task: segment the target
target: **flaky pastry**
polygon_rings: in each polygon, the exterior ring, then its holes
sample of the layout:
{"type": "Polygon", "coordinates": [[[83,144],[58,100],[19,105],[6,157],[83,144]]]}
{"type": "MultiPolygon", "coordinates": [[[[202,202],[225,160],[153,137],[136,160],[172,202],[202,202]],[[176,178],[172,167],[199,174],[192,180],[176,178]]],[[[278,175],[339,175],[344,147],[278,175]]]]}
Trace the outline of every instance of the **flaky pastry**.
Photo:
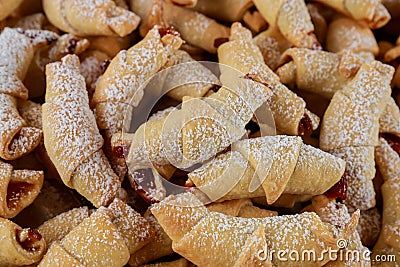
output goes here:
{"type": "Polygon", "coordinates": [[[323,0],[317,0],[315,1],[333,8],[339,12],[356,20],[365,21],[371,29],[375,29],[380,28],[387,24],[391,17],[389,13],[385,7],[380,0],[323,0]]]}
{"type": "Polygon", "coordinates": [[[68,54],[74,54],[79,55],[89,47],[89,43],[87,39],[77,36],[73,34],[65,34],[61,35],[59,39],[51,45],[40,49],[36,52],[34,57],[29,66],[24,82],[29,91],[29,98],[35,98],[43,96],[46,88],[45,66],[49,63],[53,62],[58,61],[63,57],[68,54]]]}
{"type": "MultiPolygon", "coordinates": [[[[335,199],[331,199],[323,195],[313,197],[311,207],[306,207],[307,211],[313,211],[318,214],[323,222],[331,224],[340,229],[345,229],[347,224],[355,223],[354,222],[345,204],[337,203],[335,199]]],[[[347,266],[352,267],[364,267],[371,266],[368,256],[370,251],[362,244],[359,234],[356,230],[344,239],[347,245],[338,251],[337,259],[328,263],[326,267],[343,267],[347,266]],[[348,255],[349,252],[354,253],[356,250],[360,256],[351,258],[350,257],[346,258],[342,255],[348,255]]],[[[360,217],[360,212],[357,210],[356,216],[360,217]]]]}
{"type": "MultiPolygon", "coordinates": [[[[326,249],[337,249],[336,239],[355,231],[355,227],[359,218],[355,215],[345,229],[340,229],[329,224],[323,223],[315,213],[304,213],[295,215],[277,216],[262,218],[242,218],[225,215],[221,213],[208,211],[199,200],[190,193],[174,196],[170,196],[163,201],[152,206],[151,211],[171,239],[173,250],[198,266],[240,266],[237,262],[243,262],[243,258],[256,260],[261,258],[251,254],[253,250],[248,248],[247,244],[252,243],[251,247],[261,244],[250,240],[258,236],[258,240],[265,238],[267,246],[262,249],[267,253],[270,249],[275,250],[293,249],[297,251],[302,251],[306,249],[314,249],[317,254],[326,249]],[[287,235],[281,235],[283,231],[287,235]],[[222,244],[216,247],[215,244],[222,244]]],[[[312,262],[316,266],[322,266],[330,260],[325,259],[317,262],[312,262]]],[[[310,262],[301,262],[297,261],[295,266],[309,266],[310,262]]],[[[273,256],[272,263],[279,266],[280,260],[273,256]]],[[[289,260],[286,264],[295,262],[289,260]]]]}
{"type": "Polygon", "coordinates": [[[289,40],[295,47],[304,47],[312,49],[319,49],[320,45],[314,33],[314,25],[312,24],[310,15],[304,1],[302,0],[254,0],[255,5],[269,24],[269,28],[274,28],[279,30],[285,38],[289,40]]]}
{"type": "Polygon", "coordinates": [[[97,207],[107,205],[113,200],[121,186],[119,178],[113,171],[102,150],[103,140],[97,127],[94,115],[89,107],[89,102],[84,79],[80,73],[78,56],[72,55],[67,55],[59,62],[48,64],[46,68],[47,87],[46,96],[46,103],[42,106],[43,111],[42,118],[43,122],[44,142],[47,152],[58,171],[65,185],[75,189],[97,207]]]}
{"type": "Polygon", "coordinates": [[[37,263],[43,256],[46,251],[46,243],[37,230],[29,228],[24,229],[11,221],[0,217],[0,248],[1,246],[0,255],[0,266],[9,267],[27,265],[37,263]]]}
{"type": "Polygon", "coordinates": [[[225,149],[233,142],[237,141],[246,133],[245,126],[251,119],[255,110],[268,100],[272,93],[269,88],[260,83],[255,82],[245,77],[237,77],[231,76],[231,80],[226,78],[227,86],[223,86],[215,93],[203,99],[184,97],[181,109],[172,110],[169,115],[160,119],[149,121],[141,125],[134,134],[128,133],[113,135],[113,147],[121,149],[121,144],[130,144],[127,149],[129,153],[126,161],[132,171],[147,168],[152,168],[153,164],[158,165],[170,164],[182,168],[187,168],[204,161],[225,149]]]}
{"type": "Polygon", "coordinates": [[[357,231],[359,234],[363,245],[369,247],[373,246],[376,242],[379,236],[381,229],[381,216],[380,212],[377,208],[373,208],[365,211],[361,211],[360,216],[359,223],[357,226],[357,231]]]}
{"type": "Polygon", "coordinates": [[[335,93],[325,113],[322,123],[320,135],[320,148],[346,160],[346,166],[348,187],[346,203],[351,207],[366,210],[375,206],[375,193],[372,181],[375,175],[374,147],[378,145],[379,125],[379,118],[385,109],[391,94],[390,81],[394,71],[392,67],[376,61],[369,64],[362,64],[354,78],[341,90],[335,93]]]}
{"type": "Polygon", "coordinates": [[[83,214],[85,218],[82,220],[81,216],[77,210],[69,212],[54,218],[46,227],[40,230],[45,231],[50,225],[55,223],[59,231],[56,235],[57,239],[61,237],[61,240],[54,240],[39,266],[81,266],[123,266],[128,262],[130,254],[134,253],[149,242],[153,235],[153,230],[147,220],[142,217],[125,203],[118,199],[115,199],[108,208],[102,207],[92,213],[88,218],[86,215],[87,211],[83,214]],[[67,226],[61,225],[65,223],[65,216],[74,216],[78,212],[78,219],[83,221],[70,230],[71,222],[67,222],[67,226]],[[65,233],[65,237],[60,235],[65,233]]]}
{"type": "Polygon", "coordinates": [[[150,23],[147,29],[151,29],[156,24],[160,24],[164,26],[173,26],[178,30],[184,40],[191,44],[199,47],[211,53],[216,53],[218,41],[228,37],[229,33],[229,28],[206,16],[201,13],[168,3],[162,0],[141,0],[135,1],[131,0],[131,9],[141,17],[145,22],[150,23]],[[159,13],[156,15],[153,13],[159,13]]]}
{"type": "Polygon", "coordinates": [[[141,266],[147,263],[152,262],[160,258],[173,254],[172,245],[172,241],[155,218],[149,211],[144,217],[149,223],[154,231],[154,236],[153,240],[132,254],[129,260],[128,264],[133,267],[141,266]]]}
{"type": "Polygon", "coordinates": [[[106,143],[105,148],[105,152],[118,176],[122,178],[126,172],[126,166],[115,155],[111,148],[110,144],[112,135],[117,132],[123,130],[125,120],[125,127],[129,127],[132,114],[132,109],[137,106],[143,98],[145,83],[157,73],[166,63],[169,57],[180,47],[182,40],[172,32],[168,33],[161,28],[156,26],[149,32],[143,40],[127,50],[123,50],[115,56],[106,70],[99,80],[93,98],[93,103],[95,106],[95,114],[98,126],[102,133],[106,143]],[[143,55],[149,55],[144,57],[143,55]]]}
{"type": "Polygon", "coordinates": [[[18,213],[33,202],[40,192],[41,188],[42,188],[44,176],[43,171],[25,170],[14,170],[13,165],[0,161],[0,217],[9,218],[15,217],[18,213]]]}
{"type": "Polygon", "coordinates": [[[278,30],[273,28],[269,28],[268,30],[263,31],[255,36],[254,35],[253,41],[258,47],[262,54],[264,61],[267,66],[273,70],[275,70],[278,66],[282,53],[292,46],[292,45],[278,30]]]}
{"type": "Polygon", "coordinates": [[[186,52],[178,49],[173,55],[172,54],[164,68],[172,67],[165,76],[164,86],[165,90],[169,90],[166,95],[181,102],[184,96],[197,97],[202,97],[211,89],[217,85],[219,85],[219,80],[207,67],[196,61],[186,52]],[[182,73],[187,73],[187,75],[182,75],[182,73]]]}
{"type": "Polygon", "coordinates": [[[38,227],[38,230],[46,242],[47,246],[50,247],[54,241],[60,241],[73,229],[79,225],[82,221],[90,216],[90,212],[88,207],[78,207],[80,208],[75,208],[60,214],[46,221],[38,227]]]}
{"type": "Polygon", "coordinates": [[[188,174],[189,180],[213,200],[222,192],[226,193],[218,197],[218,201],[234,199],[265,196],[268,204],[272,204],[283,194],[308,195],[317,195],[325,192],[341,179],[344,172],[345,165],[344,161],[320,150],[304,144],[299,137],[278,135],[242,140],[232,144],[231,151],[220,155],[208,163],[188,174]],[[252,186],[256,182],[256,187],[252,186]]]}
{"type": "Polygon", "coordinates": [[[0,157],[7,160],[13,160],[29,153],[40,144],[42,136],[42,131],[36,128],[27,126],[26,122],[22,119],[17,109],[17,99],[28,99],[28,91],[23,83],[27,70],[37,48],[56,40],[58,36],[54,33],[48,31],[26,30],[5,28],[0,36],[0,50],[2,54],[0,68],[0,127],[1,131],[0,136],[0,157]]]}
{"type": "Polygon", "coordinates": [[[367,60],[373,60],[378,53],[379,49],[374,35],[372,31],[365,23],[357,21],[351,18],[341,17],[331,22],[328,27],[326,41],[326,47],[327,51],[336,53],[341,51],[348,50],[359,55],[367,60]]]}
{"type": "Polygon", "coordinates": [[[291,88],[297,87],[299,89],[318,94],[326,98],[332,98],[335,92],[342,90],[358,71],[362,62],[360,58],[349,52],[339,54],[323,51],[319,51],[300,48],[292,48],[285,51],[282,56],[279,65],[281,65],[276,72],[280,78],[281,82],[287,85],[291,88]]]}
{"type": "Polygon", "coordinates": [[[139,24],[140,19],[137,15],[122,7],[118,6],[116,2],[112,0],[102,0],[98,1],[84,0],[43,0],[43,8],[49,21],[64,32],[72,33],[82,36],[104,35],[109,36],[126,36],[136,29],[139,24]]]}
{"type": "Polygon", "coordinates": [[[277,129],[286,134],[295,135],[310,135],[312,131],[318,127],[319,119],[316,115],[307,110],[305,101],[287,88],[280,82],[276,74],[265,64],[261,53],[257,46],[252,41],[251,36],[251,32],[239,23],[233,23],[231,30],[230,41],[221,45],[218,49],[218,53],[219,63],[227,65],[237,70],[251,78],[257,82],[267,85],[273,93],[273,95],[268,103],[274,117],[277,129]]]}

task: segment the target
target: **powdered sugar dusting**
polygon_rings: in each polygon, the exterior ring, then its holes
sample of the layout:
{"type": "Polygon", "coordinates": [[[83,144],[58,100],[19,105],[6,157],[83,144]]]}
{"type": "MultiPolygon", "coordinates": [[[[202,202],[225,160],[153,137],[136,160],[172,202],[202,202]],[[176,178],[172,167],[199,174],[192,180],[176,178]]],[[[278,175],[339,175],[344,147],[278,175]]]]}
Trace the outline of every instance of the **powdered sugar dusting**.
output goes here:
{"type": "Polygon", "coordinates": [[[374,208],[369,210],[361,212],[359,222],[357,226],[357,231],[359,234],[363,244],[367,246],[375,243],[378,237],[381,230],[381,216],[379,210],[376,208],[374,208]]]}
{"type": "Polygon", "coordinates": [[[363,64],[352,81],[348,83],[345,88],[335,94],[325,114],[322,126],[320,140],[320,145],[322,149],[327,150],[337,156],[346,160],[346,169],[349,173],[348,186],[348,191],[346,203],[350,204],[354,208],[359,208],[363,210],[369,209],[375,205],[375,194],[372,182],[375,174],[375,164],[373,152],[374,146],[378,144],[379,118],[385,107],[390,96],[390,91],[389,78],[394,73],[392,68],[378,62],[373,62],[370,64],[363,64]]]}
{"type": "Polygon", "coordinates": [[[86,207],[79,207],[81,208],[76,208],[63,213],[43,223],[38,229],[48,245],[49,246],[55,241],[61,241],[70,231],[81,223],[84,219],[89,217],[89,209],[86,207]]]}
{"type": "Polygon", "coordinates": [[[288,76],[296,76],[289,79],[290,80],[295,80],[296,84],[299,89],[317,93],[325,97],[331,98],[335,92],[342,89],[346,84],[346,78],[338,71],[340,60],[340,56],[336,54],[323,51],[312,50],[297,48],[292,48],[285,51],[281,59],[289,60],[287,59],[293,60],[286,64],[288,65],[294,63],[295,65],[295,70],[291,73],[279,73],[283,69],[278,69],[278,74],[283,77],[288,76]]]}
{"type": "Polygon", "coordinates": [[[179,50],[171,56],[167,65],[175,64],[167,70],[168,73],[164,84],[164,88],[173,90],[168,92],[168,95],[180,100],[183,96],[200,97],[206,94],[208,90],[218,83],[219,85],[219,81],[215,75],[208,69],[200,63],[191,58],[187,52],[179,50]]]}
{"type": "Polygon", "coordinates": [[[375,149],[375,159],[384,180],[391,180],[400,177],[400,158],[398,154],[393,150],[384,138],[379,138],[379,145],[375,149]]]}
{"type": "Polygon", "coordinates": [[[99,82],[96,89],[95,100],[96,103],[107,101],[115,101],[132,105],[137,106],[143,95],[144,83],[150,78],[164,65],[168,58],[169,54],[173,52],[170,47],[163,44],[157,28],[153,28],[143,40],[131,48],[127,51],[122,51],[114,58],[99,82]]]}
{"type": "Polygon", "coordinates": [[[165,109],[158,111],[157,112],[152,114],[148,119],[148,121],[153,121],[162,119],[168,116],[172,111],[176,109],[177,108],[172,106],[165,109]]]}
{"type": "Polygon", "coordinates": [[[184,231],[184,235],[181,234],[172,238],[174,250],[195,264],[205,265],[209,264],[233,266],[239,255],[246,241],[258,228],[261,224],[265,226],[265,237],[267,241],[268,248],[276,250],[294,248],[300,251],[307,249],[314,249],[318,251],[328,248],[331,244],[324,242],[328,236],[333,239],[333,233],[328,227],[323,224],[315,213],[304,213],[295,215],[283,216],[277,216],[265,218],[244,218],[227,216],[221,213],[204,211],[197,224],[192,227],[187,227],[185,218],[200,208],[195,206],[188,206],[190,200],[184,195],[175,196],[175,199],[180,198],[179,203],[185,203],[186,208],[183,208],[175,206],[171,207],[168,198],[162,202],[153,206],[152,210],[154,215],[160,222],[166,232],[175,231],[171,228],[179,228],[184,231]],[[168,215],[165,211],[170,206],[174,212],[173,219],[175,223],[164,224],[164,220],[168,219],[168,215]],[[225,247],[229,247],[232,249],[220,249],[225,247]],[[160,210],[165,210],[160,214],[160,210]]]}
{"type": "Polygon", "coordinates": [[[62,63],[53,63],[48,65],[47,70],[47,85],[46,102],[43,106],[43,120],[44,128],[51,130],[45,136],[45,144],[48,152],[64,181],[70,185],[71,174],[81,162],[87,158],[95,151],[101,148],[103,144],[103,140],[98,131],[94,116],[88,105],[88,98],[86,90],[84,78],[79,74],[79,62],[77,56],[68,56],[63,58],[62,63]]]}
{"type": "Polygon", "coordinates": [[[385,109],[381,115],[379,119],[379,129],[380,133],[391,133],[395,134],[400,135],[400,110],[395,101],[392,97],[390,97],[387,104],[385,109]]]}
{"type": "Polygon", "coordinates": [[[366,25],[360,23],[351,19],[346,18],[342,18],[332,22],[329,27],[330,34],[332,35],[331,40],[329,34],[328,35],[327,50],[334,52],[339,52],[346,49],[352,51],[356,53],[363,52],[369,52],[375,54],[377,49],[377,43],[373,34],[366,25]],[[340,41],[334,39],[334,36],[341,36],[340,41]],[[328,43],[333,40],[332,44],[328,43]]]}
{"type": "Polygon", "coordinates": [[[95,0],[93,1],[70,1],[57,3],[59,8],[58,12],[62,14],[64,20],[62,25],[58,25],[55,23],[56,26],[66,26],[80,35],[106,35],[111,36],[115,35],[124,36],[133,31],[139,25],[140,18],[132,12],[117,6],[113,0],[95,0]],[[85,24],[80,23],[85,20],[85,24]]]}
{"type": "Polygon", "coordinates": [[[113,223],[124,238],[125,241],[129,249],[130,254],[134,253],[145,245],[151,241],[150,237],[153,237],[153,230],[147,220],[129,206],[118,199],[116,199],[108,207],[112,215],[112,221],[113,223]]]}
{"type": "Polygon", "coordinates": [[[21,116],[29,126],[35,127],[39,129],[42,129],[42,108],[40,104],[34,102],[27,100],[29,101],[21,101],[18,105],[18,109],[21,115],[21,116]]]}
{"type": "Polygon", "coordinates": [[[72,184],[78,192],[89,200],[97,207],[106,205],[111,202],[118,192],[121,186],[120,180],[113,171],[109,163],[102,150],[96,151],[80,164],[72,174],[72,184]]]}
{"type": "Polygon", "coordinates": [[[316,148],[303,144],[300,137],[277,135],[241,140],[232,144],[231,151],[220,155],[188,174],[189,180],[208,195],[213,196],[220,193],[223,199],[235,199],[247,197],[266,196],[273,203],[282,193],[314,195],[323,193],[340,180],[345,168],[344,161],[316,148]],[[301,181],[307,175],[311,175],[310,181],[301,181]],[[253,188],[248,187],[252,182],[253,188]],[[254,184],[259,179],[259,184],[254,184]]]}
{"type": "MultiPolygon", "coordinates": [[[[227,65],[239,71],[244,74],[248,74],[252,79],[265,85],[265,90],[263,96],[268,98],[271,90],[273,94],[269,101],[269,105],[274,116],[276,125],[279,130],[288,134],[294,135],[298,135],[298,128],[300,121],[304,116],[306,103],[303,99],[299,97],[280,82],[277,76],[264,62],[263,56],[258,48],[253,42],[251,38],[247,39],[243,37],[246,33],[240,25],[236,24],[235,28],[232,28],[232,35],[242,36],[242,39],[235,39],[218,47],[219,62],[227,65]]],[[[224,81],[221,76],[222,84],[224,81]]],[[[224,68],[221,73],[224,74],[224,68]]]]}
{"type": "Polygon", "coordinates": [[[270,91],[261,84],[245,78],[237,78],[229,83],[228,87],[224,87],[209,97],[201,99],[185,99],[181,110],[171,110],[166,118],[158,120],[152,120],[140,126],[134,135],[128,161],[131,166],[139,168],[151,162],[161,165],[169,163],[180,167],[187,168],[208,159],[242,137],[245,133],[244,125],[251,119],[254,110],[264,103],[270,95],[270,91]]]}
{"type": "Polygon", "coordinates": [[[350,147],[352,146],[343,148],[331,150],[330,153],[346,161],[346,170],[348,173],[347,179],[348,185],[347,198],[345,203],[349,204],[351,209],[358,208],[364,210],[368,209],[375,205],[375,192],[372,181],[375,175],[374,146],[370,146],[350,147]]]}
{"type": "Polygon", "coordinates": [[[188,20],[187,20],[184,22],[186,27],[190,29],[191,28],[196,28],[199,30],[197,31],[206,32],[207,29],[214,21],[210,19],[202,14],[198,12],[192,12],[193,16],[188,20]]]}
{"type": "Polygon", "coordinates": [[[62,247],[70,254],[82,264],[86,266],[123,266],[128,262],[129,256],[129,251],[123,238],[104,209],[99,209],[88,218],[87,218],[78,226],[73,229],[61,242],[62,247]]]}
{"type": "MultiPolygon", "coordinates": [[[[311,19],[304,1],[298,0],[293,1],[285,1],[281,7],[278,13],[277,21],[275,22],[279,29],[286,38],[297,47],[304,47],[314,49],[319,45],[316,37],[313,32],[314,32],[314,26],[311,21],[311,19]]],[[[270,22],[274,24],[274,22],[270,22]]]]}
{"type": "Polygon", "coordinates": [[[26,127],[26,122],[21,118],[17,109],[17,101],[15,97],[5,94],[0,93],[0,129],[3,129],[0,133],[0,155],[2,158],[11,160],[22,156],[30,152],[38,145],[41,140],[42,134],[41,130],[33,127],[26,127]]]}
{"type": "Polygon", "coordinates": [[[79,74],[79,59],[74,55],[70,55],[63,58],[62,62],[52,63],[47,66],[47,83],[46,102],[43,106],[43,120],[45,135],[45,145],[51,159],[59,172],[61,177],[66,185],[71,187],[75,187],[77,191],[87,198],[96,206],[106,205],[111,201],[118,191],[120,186],[119,179],[112,170],[101,148],[103,144],[103,140],[97,127],[94,115],[89,107],[84,78],[79,74]],[[97,190],[92,192],[93,188],[97,190]]]}

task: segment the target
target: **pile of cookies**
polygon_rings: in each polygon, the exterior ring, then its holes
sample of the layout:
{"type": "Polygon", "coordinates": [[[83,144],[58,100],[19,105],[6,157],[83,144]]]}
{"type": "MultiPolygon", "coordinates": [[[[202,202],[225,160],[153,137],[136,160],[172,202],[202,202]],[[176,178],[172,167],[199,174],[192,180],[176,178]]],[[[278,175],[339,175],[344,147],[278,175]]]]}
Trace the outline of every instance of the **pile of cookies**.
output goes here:
{"type": "Polygon", "coordinates": [[[0,0],[0,266],[400,266],[400,37],[400,1],[393,0],[79,0],[0,0]],[[274,132],[266,131],[263,118],[273,117],[274,132]],[[143,110],[149,98],[157,100],[146,115],[143,110]]]}

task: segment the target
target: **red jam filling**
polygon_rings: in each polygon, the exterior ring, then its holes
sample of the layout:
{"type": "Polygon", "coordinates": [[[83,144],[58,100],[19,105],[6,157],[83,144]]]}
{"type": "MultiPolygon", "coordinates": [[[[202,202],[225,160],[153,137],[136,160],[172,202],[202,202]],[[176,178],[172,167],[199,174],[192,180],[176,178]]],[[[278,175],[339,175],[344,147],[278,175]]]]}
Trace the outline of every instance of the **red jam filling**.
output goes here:
{"type": "Polygon", "coordinates": [[[113,149],[113,151],[116,157],[120,158],[124,158],[125,157],[124,154],[125,149],[126,151],[126,146],[120,145],[119,146],[115,146],[113,149]]]}
{"type": "Polygon", "coordinates": [[[345,172],[339,181],[331,188],[326,192],[325,193],[326,197],[344,200],[345,200],[347,195],[347,186],[348,188],[347,181],[347,173],[345,172]]]}
{"type": "Polygon", "coordinates": [[[160,35],[162,36],[160,37],[162,37],[168,34],[176,36],[180,36],[180,33],[177,31],[172,27],[163,27],[158,30],[160,35]]]}
{"type": "Polygon", "coordinates": [[[40,248],[37,244],[42,238],[41,234],[36,230],[34,229],[28,229],[23,230],[17,229],[16,232],[16,237],[17,241],[21,246],[23,248],[27,251],[34,251],[38,249],[40,248]],[[27,231],[26,235],[24,234],[20,234],[24,231],[27,231]],[[23,236],[25,240],[21,240],[21,236],[23,236]]]}
{"type": "Polygon", "coordinates": [[[20,199],[24,197],[28,192],[32,190],[33,186],[33,185],[28,183],[22,182],[11,182],[8,187],[7,190],[7,205],[10,210],[13,210],[17,208],[19,203],[20,199]]]}
{"type": "Polygon", "coordinates": [[[306,114],[305,113],[303,117],[300,121],[298,128],[298,134],[302,136],[311,136],[311,135],[313,131],[311,118],[306,114]]]}

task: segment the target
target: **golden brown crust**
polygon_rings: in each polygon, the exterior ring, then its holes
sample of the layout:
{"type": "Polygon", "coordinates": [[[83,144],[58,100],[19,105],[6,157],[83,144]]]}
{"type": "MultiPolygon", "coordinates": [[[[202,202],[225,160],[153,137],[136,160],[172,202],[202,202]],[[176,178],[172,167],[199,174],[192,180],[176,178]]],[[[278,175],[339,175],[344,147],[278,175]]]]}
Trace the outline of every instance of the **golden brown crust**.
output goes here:
{"type": "Polygon", "coordinates": [[[375,195],[372,180],[375,175],[374,146],[378,145],[379,123],[379,118],[386,106],[389,99],[391,90],[389,82],[390,78],[393,73],[393,68],[376,61],[369,64],[363,64],[353,79],[340,91],[336,92],[329,106],[325,113],[322,125],[320,139],[320,147],[324,150],[329,152],[346,160],[346,169],[349,173],[349,177],[348,182],[349,186],[346,203],[353,208],[358,208],[362,210],[366,210],[375,206],[375,195]]]}
{"type": "Polygon", "coordinates": [[[145,215],[145,217],[150,224],[154,231],[154,239],[143,247],[132,254],[129,260],[129,265],[133,267],[140,266],[146,263],[151,262],[158,259],[173,253],[172,246],[172,241],[168,235],[165,232],[153,215],[149,214],[145,215]]]}
{"type": "Polygon", "coordinates": [[[170,34],[162,36],[159,31],[161,28],[156,26],[149,32],[143,40],[130,48],[127,51],[123,50],[116,55],[110,63],[105,72],[99,80],[93,98],[93,103],[95,106],[95,114],[98,126],[106,140],[106,146],[105,151],[119,177],[123,177],[126,172],[126,166],[113,154],[110,143],[112,135],[119,131],[121,132],[124,121],[130,122],[132,114],[132,108],[138,105],[142,99],[144,91],[143,83],[149,79],[166,64],[168,57],[176,51],[180,47],[182,40],[177,36],[170,34]],[[151,57],[143,57],[142,52],[151,57]]]}
{"type": "Polygon", "coordinates": [[[211,162],[188,174],[189,178],[197,187],[212,199],[220,201],[230,199],[265,196],[268,204],[274,203],[282,194],[313,195],[322,194],[339,181],[344,172],[344,161],[310,146],[304,145],[299,137],[286,136],[263,137],[239,141],[232,145],[232,151],[218,156],[211,162]]]}
{"type": "Polygon", "coordinates": [[[73,261],[75,266],[90,266],[123,266],[128,262],[129,256],[129,250],[125,242],[123,237],[111,220],[104,209],[100,209],[84,220],[78,226],[74,228],[59,242],[54,243],[48,250],[44,259],[40,262],[39,266],[54,266],[57,262],[66,263],[73,261]]]}
{"type": "Polygon", "coordinates": [[[110,36],[126,36],[139,26],[140,18],[135,14],[119,6],[113,0],[103,0],[94,2],[89,0],[82,1],[72,0],[63,1],[57,0],[47,0],[43,2],[43,8],[50,22],[63,31],[83,36],[103,35],[110,36]],[[83,20],[87,23],[82,23],[83,20]]]}
{"type": "Polygon", "coordinates": [[[46,241],[48,247],[50,247],[54,242],[58,242],[62,240],[71,230],[79,225],[82,221],[90,216],[88,207],[80,207],[67,211],[56,216],[51,219],[46,221],[38,227],[38,230],[46,241]]]}
{"type": "MultiPolygon", "coordinates": [[[[201,266],[211,266],[223,265],[232,266],[245,255],[240,255],[246,243],[257,244],[249,240],[254,235],[259,238],[263,235],[268,244],[268,248],[276,250],[281,249],[296,249],[300,251],[311,248],[317,251],[330,248],[337,249],[336,238],[340,238],[348,233],[354,232],[357,221],[357,216],[353,218],[354,223],[347,225],[344,230],[328,224],[323,223],[315,213],[303,213],[298,215],[278,216],[263,218],[241,218],[228,216],[220,213],[208,211],[190,192],[175,196],[171,196],[150,208],[153,214],[171,238],[173,242],[172,246],[174,250],[195,264],[201,266]],[[261,225],[265,227],[263,233],[256,234],[261,225]],[[289,234],[283,237],[280,231],[285,231],[289,234]],[[211,245],[216,243],[225,245],[223,247],[211,245]],[[292,242],[292,238],[296,238],[297,242],[292,242]]],[[[296,266],[305,266],[310,263],[296,262],[296,266]]],[[[275,265],[279,264],[279,260],[273,257],[272,261],[275,265]]],[[[323,265],[330,260],[326,260],[317,264],[323,265]]],[[[245,258],[253,256],[247,254],[245,258]]]]}
{"type": "Polygon", "coordinates": [[[268,22],[271,28],[277,28],[282,34],[287,39],[296,47],[304,47],[312,49],[319,49],[320,45],[314,33],[314,27],[311,21],[311,19],[304,1],[298,0],[283,0],[275,1],[255,0],[254,3],[260,12],[268,22]]]}
{"type": "MultiPolygon", "coordinates": [[[[347,206],[341,203],[337,203],[336,200],[327,197],[323,195],[313,197],[311,207],[320,217],[323,222],[329,223],[344,230],[347,227],[354,230],[355,226],[357,225],[360,214],[359,211],[355,212],[352,216],[348,211],[347,206]],[[349,225],[353,225],[350,228],[349,225]]],[[[351,251],[359,251],[361,255],[368,255],[369,251],[362,243],[359,235],[357,231],[351,231],[346,235],[345,239],[342,239],[346,242],[346,246],[343,249],[343,253],[347,253],[346,250],[351,251]]],[[[334,261],[329,262],[326,266],[333,267],[338,266],[370,266],[369,260],[365,257],[360,257],[357,259],[338,259],[334,261]]]]}
{"type": "Polygon", "coordinates": [[[227,38],[229,35],[229,28],[206,16],[201,13],[162,1],[156,0],[141,0],[139,1],[131,1],[131,8],[135,13],[139,14],[144,21],[148,23],[151,21],[150,25],[147,25],[147,29],[151,28],[154,24],[158,24],[162,26],[172,26],[177,29],[184,40],[193,45],[201,48],[211,53],[215,53],[217,49],[214,42],[220,38],[227,38]],[[155,12],[159,12],[159,15],[154,17],[149,17],[155,12]]]}
{"type": "MultiPolygon", "coordinates": [[[[290,90],[280,82],[278,77],[264,62],[263,56],[258,48],[253,42],[251,38],[251,32],[239,23],[234,23],[231,28],[231,32],[230,41],[223,44],[218,48],[218,54],[219,62],[237,70],[253,80],[269,87],[273,94],[268,103],[273,115],[277,129],[286,134],[295,135],[305,134],[299,131],[299,127],[305,114],[312,112],[307,111],[305,101],[290,90]]],[[[314,130],[318,127],[319,120],[317,119],[310,121],[308,127],[314,130]]]]}
{"type": "Polygon", "coordinates": [[[348,18],[343,17],[335,20],[330,23],[327,32],[326,43],[326,47],[327,51],[336,53],[340,52],[344,50],[348,50],[357,53],[370,53],[373,59],[377,54],[379,49],[375,38],[372,32],[368,26],[361,22],[348,18]]]}
{"type": "Polygon", "coordinates": [[[224,21],[230,22],[239,21],[243,18],[246,11],[253,5],[252,1],[248,0],[216,0],[211,2],[206,0],[197,0],[197,4],[194,8],[195,10],[204,14],[208,16],[219,20],[224,21]]]}
{"type": "Polygon", "coordinates": [[[0,161],[0,217],[7,218],[15,217],[18,213],[33,202],[40,192],[43,184],[44,175],[42,171],[24,170],[14,170],[13,165],[0,161]]]}
{"type": "Polygon", "coordinates": [[[33,127],[28,127],[26,123],[20,115],[17,109],[17,98],[26,99],[28,96],[28,92],[23,83],[29,65],[37,48],[56,40],[58,36],[51,32],[46,31],[14,29],[7,28],[0,34],[0,49],[3,55],[2,63],[0,67],[0,82],[2,85],[0,88],[0,126],[1,130],[0,139],[0,157],[7,160],[11,160],[16,159],[31,152],[36,147],[39,145],[42,135],[41,130],[33,127]]]}
{"type": "Polygon", "coordinates": [[[0,247],[2,248],[0,251],[0,266],[17,266],[28,265],[36,263],[42,258],[46,250],[46,242],[38,232],[37,230],[28,228],[24,229],[12,222],[4,218],[0,218],[0,234],[2,238],[0,240],[0,247]]]}
{"type": "Polygon", "coordinates": [[[365,21],[371,29],[375,29],[380,28],[387,24],[391,17],[389,13],[385,7],[380,1],[372,0],[366,0],[361,2],[357,0],[318,0],[316,1],[331,7],[339,12],[352,18],[356,20],[365,21]]]}
{"type": "Polygon", "coordinates": [[[102,207],[90,214],[86,207],[71,210],[57,216],[41,225],[39,229],[52,244],[49,250],[42,261],[39,266],[53,266],[58,262],[63,262],[63,266],[124,266],[128,261],[129,255],[135,253],[154,239],[154,230],[150,223],[138,213],[119,199],[115,199],[107,208],[102,207]]]}
{"type": "Polygon", "coordinates": [[[59,62],[49,64],[46,69],[47,83],[46,102],[43,106],[43,120],[44,142],[47,151],[58,171],[64,183],[68,186],[75,189],[89,200],[97,207],[109,204],[117,193],[120,187],[120,180],[112,170],[102,150],[103,141],[96,124],[95,118],[90,108],[84,79],[79,70],[79,59],[73,55],[68,55],[59,62]]]}

